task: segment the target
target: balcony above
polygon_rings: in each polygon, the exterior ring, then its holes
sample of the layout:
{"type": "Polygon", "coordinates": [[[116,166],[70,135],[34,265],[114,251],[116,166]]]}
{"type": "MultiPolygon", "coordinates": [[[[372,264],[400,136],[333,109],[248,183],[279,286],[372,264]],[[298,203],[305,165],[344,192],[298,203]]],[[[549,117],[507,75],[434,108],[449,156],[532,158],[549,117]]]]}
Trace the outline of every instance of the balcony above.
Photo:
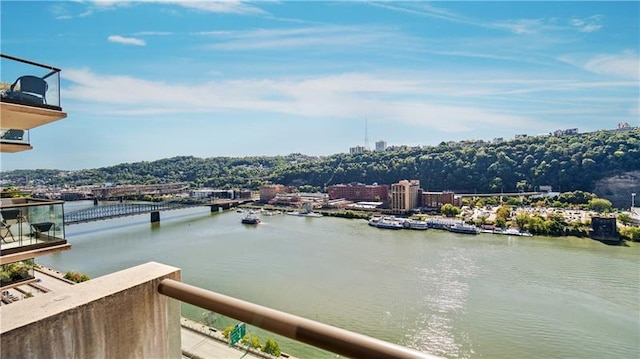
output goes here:
{"type": "Polygon", "coordinates": [[[63,202],[28,198],[2,198],[0,204],[0,264],[6,264],[66,250],[71,248],[64,237],[63,212],[63,202]]]}
{"type": "Polygon", "coordinates": [[[29,142],[28,130],[66,118],[67,114],[60,107],[60,69],[7,55],[0,54],[0,66],[2,70],[0,81],[0,152],[16,152],[33,149],[29,142]]]}
{"type": "Polygon", "coordinates": [[[0,99],[0,115],[1,121],[0,125],[4,128],[27,130],[54,122],[66,118],[67,114],[59,110],[39,107],[32,105],[21,104],[9,102],[5,99],[0,99]]]}

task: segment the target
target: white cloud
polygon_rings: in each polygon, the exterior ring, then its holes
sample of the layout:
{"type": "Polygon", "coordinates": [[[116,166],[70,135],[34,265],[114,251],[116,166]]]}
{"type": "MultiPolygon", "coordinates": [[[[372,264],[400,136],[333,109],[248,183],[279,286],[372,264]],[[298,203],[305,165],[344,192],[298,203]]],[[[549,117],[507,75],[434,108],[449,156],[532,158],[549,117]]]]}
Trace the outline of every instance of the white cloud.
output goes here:
{"type": "Polygon", "coordinates": [[[603,17],[600,15],[594,15],[587,18],[573,18],[569,20],[569,24],[574,28],[581,32],[585,32],[588,33],[597,31],[602,28],[601,21],[603,17]]]}
{"type": "Polygon", "coordinates": [[[140,36],[167,36],[175,34],[173,32],[159,31],[141,31],[143,32],[138,32],[133,35],[140,36]]]}
{"type": "Polygon", "coordinates": [[[63,97],[78,104],[99,106],[103,115],[104,107],[112,109],[111,114],[115,116],[135,116],[169,114],[188,114],[226,112],[250,113],[261,112],[273,114],[291,115],[322,120],[352,118],[363,118],[372,114],[384,120],[450,132],[465,131],[482,126],[498,126],[523,129],[531,128],[537,122],[524,116],[496,111],[472,101],[464,101],[467,84],[449,84],[452,95],[462,97],[448,103],[437,97],[442,95],[443,86],[432,86],[428,80],[413,78],[412,74],[398,79],[364,73],[351,73],[303,79],[248,79],[204,82],[196,85],[189,83],[169,83],[145,80],[128,76],[114,76],[100,75],[85,69],[67,69],[63,78],[72,84],[64,89],[63,97]]]}
{"type": "Polygon", "coordinates": [[[585,70],[596,74],[636,80],[640,80],[640,59],[637,53],[630,51],[626,51],[618,54],[609,54],[591,55],[587,56],[583,55],[565,55],[559,58],[560,61],[579,67],[585,70]]]}
{"type": "Polygon", "coordinates": [[[589,71],[599,74],[627,78],[640,79],[640,60],[637,54],[627,53],[617,55],[603,55],[597,56],[591,59],[584,64],[584,68],[589,71]]]}
{"type": "Polygon", "coordinates": [[[97,8],[104,9],[126,6],[133,3],[156,3],[174,5],[196,10],[207,12],[245,14],[254,15],[267,14],[262,9],[248,4],[244,1],[234,0],[229,0],[213,1],[215,0],[199,1],[169,0],[146,0],[130,1],[108,0],[94,0],[93,3],[97,8]]]}
{"type": "Polygon", "coordinates": [[[123,44],[128,45],[142,46],[146,46],[146,42],[144,40],[136,38],[119,36],[120,35],[111,35],[106,39],[111,42],[123,44]]]}
{"type": "Polygon", "coordinates": [[[391,32],[380,29],[340,26],[322,26],[318,27],[309,27],[286,29],[260,29],[240,31],[220,31],[200,32],[195,34],[214,38],[216,42],[206,47],[214,49],[234,50],[277,49],[334,45],[341,45],[351,47],[368,43],[379,43],[388,38],[395,35],[391,32]]]}

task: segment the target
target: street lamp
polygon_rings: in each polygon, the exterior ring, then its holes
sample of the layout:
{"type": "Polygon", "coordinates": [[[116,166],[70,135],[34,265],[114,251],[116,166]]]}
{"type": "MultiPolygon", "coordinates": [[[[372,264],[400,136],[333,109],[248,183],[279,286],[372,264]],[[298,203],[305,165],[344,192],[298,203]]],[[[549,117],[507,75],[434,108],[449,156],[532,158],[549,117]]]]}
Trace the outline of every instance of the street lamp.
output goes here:
{"type": "Polygon", "coordinates": [[[631,193],[632,199],[631,209],[632,208],[636,207],[635,206],[635,199],[636,193],[631,193]]]}

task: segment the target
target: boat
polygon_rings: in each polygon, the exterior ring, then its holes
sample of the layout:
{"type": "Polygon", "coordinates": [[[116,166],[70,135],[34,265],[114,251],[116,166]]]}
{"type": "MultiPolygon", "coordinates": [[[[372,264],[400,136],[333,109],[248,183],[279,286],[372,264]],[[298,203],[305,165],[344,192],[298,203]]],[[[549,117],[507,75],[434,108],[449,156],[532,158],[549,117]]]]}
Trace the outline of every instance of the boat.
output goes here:
{"type": "Polygon", "coordinates": [[[382,220],[382,217],[377,216],[373,216],[375,217],[372,217],[367,221],[370,226],[372,226],[376,227],[378,223],[382,220]]]}
{"type": "Polygon", "coordinates": [[[286,214],[291,215],[303,217],[314,217],[314,218],[318,217],[322,217],[323,215],[319,213],[311,212],[301,212],[296,211],[292,212],[289,212],[286,214]]]}
{"type": "Polygon", "coordinates": [[[462,223],[455,223],[446,227],[447,230],[454,233],[471,234],[479,234],[480,230],[475,226],[462,223]]]}
{"type": "Polygon", "coordinates": [[[414,219],[410,219],[405,221],[404,220],[403,224],[405,228],[417,230],[427,230],[429,226],[429,222],[414,219]]]}
{"type": "Polygon", "coordinates": [[[322,214],[313,212],[313,203],[311,202],[307,202],[303,203],[303,210],[301,211],[288,212],[287,214],[290,215],[305,217],[320,217],[324,216],[322,214]]]}
{"type": "Polygon", "coordinates": [[[396,230],[404,228],[403,222],[394,217],[389,216],[385,217],[375,217],[370,220],[369,224],[374,226],[378,228],[387,229],[392,229],[396,230]]]}
{"type": "Polygon", "coordinates": [[[242,218],[241,223],[244,224],[251,224],[253,225],[261,223],[260,219],[253,213],[250,213],[248,214],[242,218]]]}
{"type": "Polygon", "coordinates": [[[499,234],[507,235],[524,236],[532,236],[532,234],[526,231],[521,231],[518,229],[511,227],[504,229],[499,234]]]}

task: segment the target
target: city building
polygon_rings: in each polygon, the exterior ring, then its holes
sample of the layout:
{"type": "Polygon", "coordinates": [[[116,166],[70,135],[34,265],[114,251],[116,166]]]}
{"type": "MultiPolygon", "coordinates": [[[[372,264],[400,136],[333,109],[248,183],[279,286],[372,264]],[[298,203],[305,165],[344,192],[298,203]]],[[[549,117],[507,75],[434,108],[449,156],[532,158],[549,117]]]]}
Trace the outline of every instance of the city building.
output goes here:
{"type": "Polygon", "coordinates": [[[275,198],[277,194],[290,193],[294,192],[295,188],[291,186],[286,186],[278,184],[269,184],[265,185],[261,185],[259,190],[260,202],[267,202],[270,200],[275,198]]]}
{"type": "Polygon", "coordinates": [[[380,185],[376,184],[368,185],[357,183],[351,184],[340,184],[328,186],[327,191],[330,200],[333,200],[342,198],[351,201],[380,202],[387,202],[389,197],[389,187],[386,185],[380,185]]]}
{"type": "Polygon", "coordinates": [[[357,154],[364,153],[366,150],[367,149],[363,146],[355,146],[350,148],[349,151],[350,154],[357,154]]]}
{"type": "Polygon", "coordinates": [[[420,185],[419,180],[403,180],[391,185],[391,211],[394,213],[403,213],[416,208],[420,207],[420,196],[419,198],[420,185]]]}
{"type": "Polygon", "coordinates": [[[375,143],[375,151],[385,151],[387,147],[387,142],[380,140],[375,143]]]}
{"type": "Polygon", "coordinates": [[[449,204],[456,205],[455,193],[449,191],[447,192],[422,192],[421,197],[422,195],[422,201],[421,203],[423,207],[435,209],[435,208],[439,209],[445,204],[449,204]]]}
{"type": "Polygon", "coordinates": [[[230,199],[234,199],[234,190],[205,189],[197,189],[189,191],[189,197],[199,199],[213,198],[230,199]]]}

